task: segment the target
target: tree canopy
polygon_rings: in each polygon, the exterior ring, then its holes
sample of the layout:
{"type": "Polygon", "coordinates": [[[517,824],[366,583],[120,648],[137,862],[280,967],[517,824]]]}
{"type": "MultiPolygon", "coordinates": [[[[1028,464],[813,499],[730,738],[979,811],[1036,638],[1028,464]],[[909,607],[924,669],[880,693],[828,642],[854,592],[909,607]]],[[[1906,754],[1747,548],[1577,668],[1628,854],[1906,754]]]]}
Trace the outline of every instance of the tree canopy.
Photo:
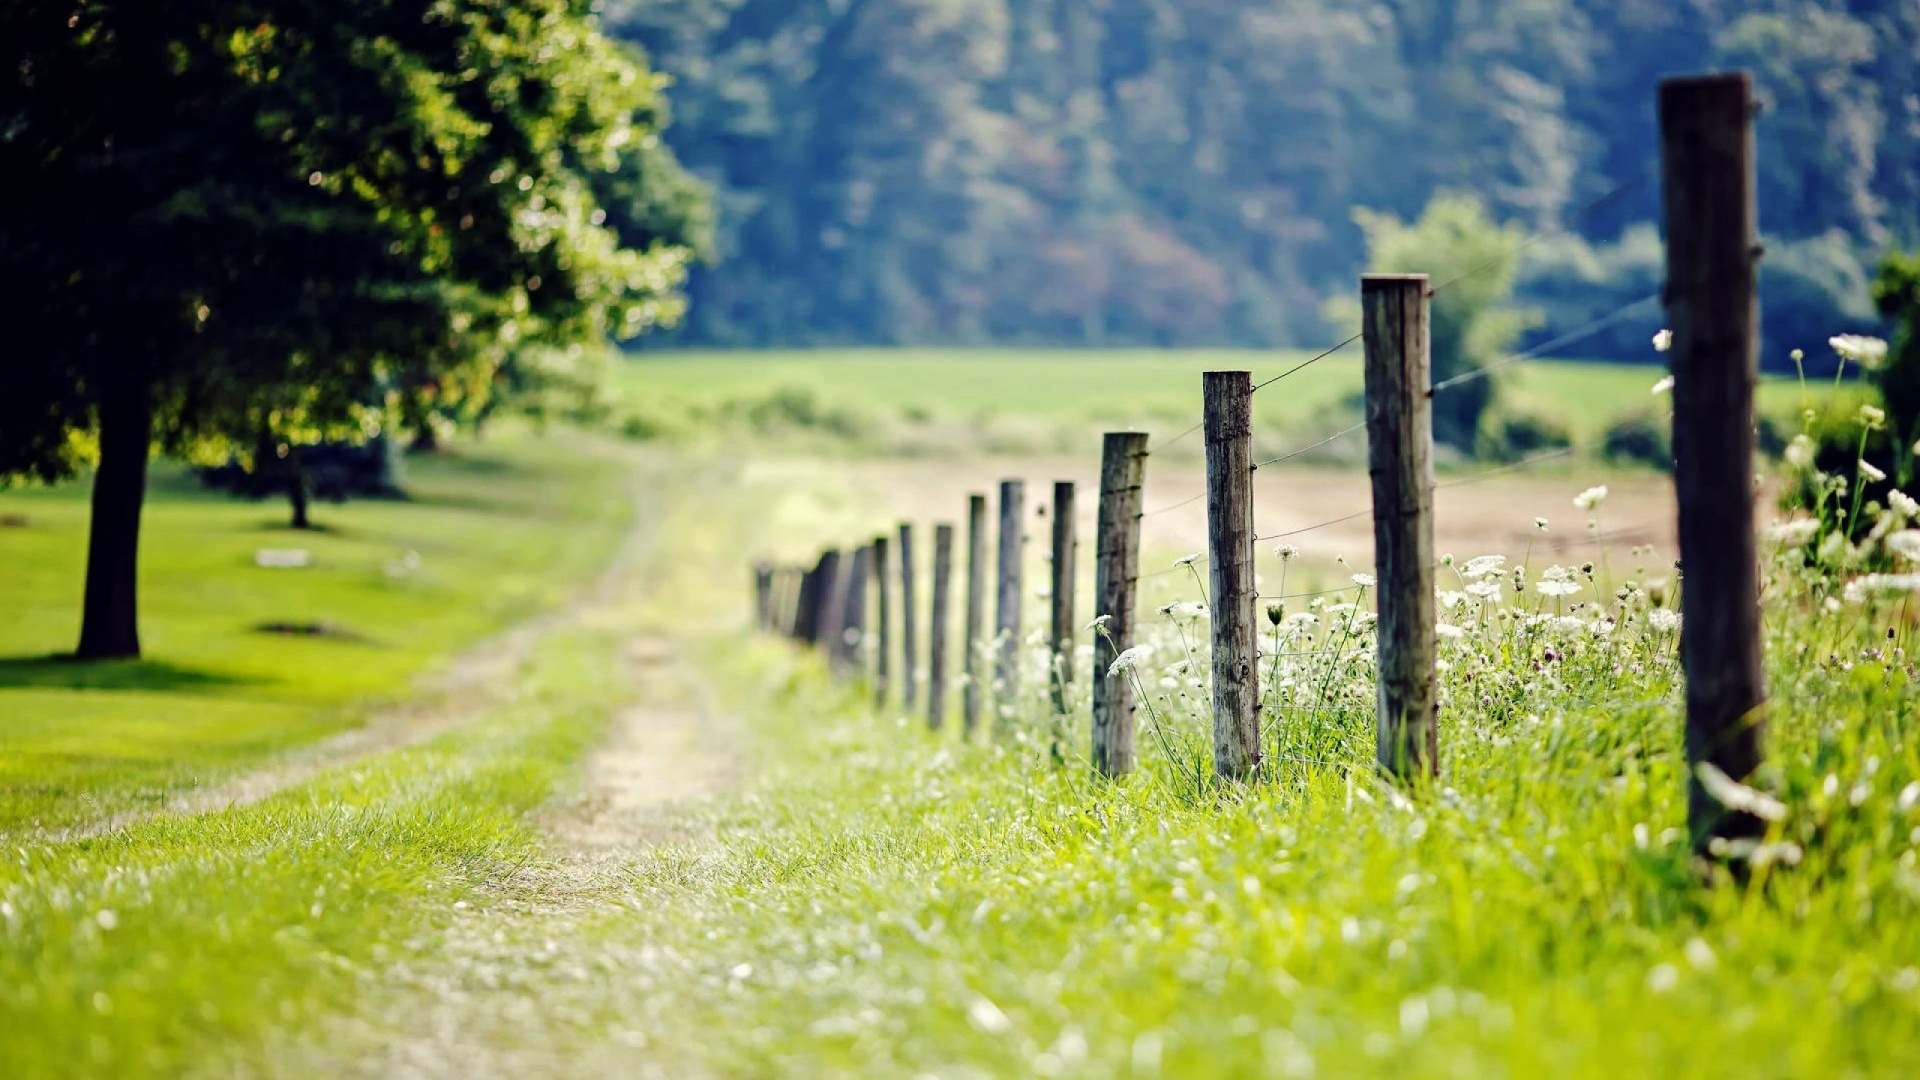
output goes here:
{"type": "Polygon", "coordinates": [[[211,446],[253,447],[264,432],[291,440],[377,428],[396,407],[479,406],[518,349],[632,334],[677,319],[688,245],[702,227],[698,192],[659,142],[660,82],[627,46],[606,37],[582,0],[368,0],[125,4],[20,0],[0,10],[0,36],[17,55],[0,92],[0,173],[8,176],[9,204],[0,218],[0,283],[18,310],[0,404],[0,473],[55,479],[98,459],[84,654],[137,653],[132,606],[134,543],[148,444],[188,452],[211,446]]]}

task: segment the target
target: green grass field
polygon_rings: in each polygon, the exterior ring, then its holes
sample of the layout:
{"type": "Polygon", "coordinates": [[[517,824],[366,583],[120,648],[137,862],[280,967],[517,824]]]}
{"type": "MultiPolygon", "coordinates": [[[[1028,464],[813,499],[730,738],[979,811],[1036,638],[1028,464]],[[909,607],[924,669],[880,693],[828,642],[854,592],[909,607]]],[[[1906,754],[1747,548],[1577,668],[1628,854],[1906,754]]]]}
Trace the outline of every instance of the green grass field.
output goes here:
{"type": "MultiPolygon", "coordinates": [[[[289,534],[282,508],[207,497],[167,467],[149,508],[143,574],[148,660],[93,668],[54,659],[76,632],[84,487],[0,494],[7,620],[0,622],[0,927],[0,1076],[13,1077],[870,1077],[1906,1077],[1920,1070],[1920,754],[1913,618],[1897,601],[1826,602],[1836,583],[1770,554],[1764,599],[1772,703],[1766,787],[1781,807],[1751,880],[1704,883],[1687,852],[1677,657],[1668,572],[1616,553],[1566,598],[1500,585],[1504,601],[1446,600],[1441,786],[1399,793],[1371,776],[1371,646],[1362,591],[1289,601],[1265,670],[1267,778],[1247,790],[1216,791],[1193,777],[1207,753],[1204,622],[1146,612],[1140,774],[1111,787],[1086,777],[1083,699],[1063,726],[1045,704],[1042,654],[1031,651],[996,738],[964,742],[781,642],[748,631],[748,562],[772,550],[811,550],[890,523],[914,495],[830,441],[784,449],[629,444],[598,434],[507,430],[411,466],[414,501],[318,508],[327,534],[289,534]],[[507,622],[559,609],[512,664],[473,673],[456,723],[353,757],[319,750],[392,703],[436,697],[416,681],[507,622]],[[359,636],[320,640],[259,633],[261,622],[324,620],[359,636]],[[172,799],[266,775],[248,797],[174,810],[172,799]],[[305,571],[255,567],[255,550],[299,546],[315,558],[305,571]],[[710,755],[728,766],[695,784],[710,755]]],[[[622,399],[731,397],[755,382],[749,361],[680,357],[621,369],[622,399]]],[[[914,360],[864,407],[967,410],[995,392],[971,365],[914,360]]],[[[1061,411],[1075,357],[1029,368],[1032,409],[1061,411]]],[[[1570,395],[1599,396],[1647,373],[1551,369],[1570,395]]],[[[1199,599],[1190,577],[1153,578],[1153,601],[1199,599]]],[[[1276,588],[1339,586],[1346,568],[1323,565],[1276,588]]],[[[1212,359],[1184,357],[1165,377],[1169,395],[1212,359]]],[[[1549,560],[1509,551],[1537,582],[1549,560]]],[[[859,383],[820,361],[825,387],[859,383]]]]}
{"type": "Polygon", "coordinates": [[[289,531],[283,502],[247,503],[204,491],[178,466],[160,466],[143,524],[141,600],[144,660],[81,666],[61,658],[77,640],[87,518],[84,484],[0,493],[0,513],[16,523],[0,531],[7,615],[0,623],[0,808],[0,833],[65,827],[158,803],[188,784],[356,725],[379,699],[404,694],[412,678],[490,631],[562,600],[604,559],[631,511],[614,454],[571,435],[545,440],[509,430],[495,440],[411,465],[409,502],[375,501],[314,508],[322,532],[289,531]],[[311,567],[270,570],[254,565],[259,549],[307,549],[311,567]],[[266,633],[268,624],[327,626],[331,636],[266,633]]]}
{"type": "MultiPolygon", "coordinates": [[[[815,413],[848,410],[845,423],[865,427],[949,421],[977,430],[1027,420],[1066,426],[1077,439],[1089,431],[1134,425],[1154,433],[1177,433],[1199,416],[1201,371],[1220,369],[1248,369],[1257,382],[1282,374],[1314,355],[1296,351],[1200,350],[1177,351],[823,350],[815,352],[652,352],[638,354],[616,365],[612,399],[616,417],[640,410],[673,431],[693,412],[743,411],[781,391],[804,394],[815,413]]],[[[1499,376],[1511,400],[1560,419],[1580,445],[1596,439],[1611,423],[1628,416],[1662,413],[1664,403],[1648,391],[1664,370],[1651,362],[1631,365],[1539,360],[1513,365],[1499,376]]],[[[1291,431],[1319,431],[1330,413],[1354,417],[1363,376],[1355,346],[1317,362],[1256,397],[1256,423],[1280,437],[1291,431]]],[[[1761,384],[1760,409],[1769,416],[1792,416],[1803,396],[1797,380],[1770,377],[1761,384]]]]}

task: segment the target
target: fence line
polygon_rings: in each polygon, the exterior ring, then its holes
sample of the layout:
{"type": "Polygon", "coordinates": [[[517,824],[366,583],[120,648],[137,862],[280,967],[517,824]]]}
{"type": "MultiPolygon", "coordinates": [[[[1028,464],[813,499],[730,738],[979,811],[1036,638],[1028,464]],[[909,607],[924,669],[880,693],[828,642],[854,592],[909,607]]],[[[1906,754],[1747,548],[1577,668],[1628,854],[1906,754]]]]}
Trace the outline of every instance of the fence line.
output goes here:
{"type": "MultiPolygon", "coordinates": [[[[1376,767],[1399,780],[1438,775],[1433,499],[1440,490],[1474,484],[1580,452],[1569,444],[1437,483],[1433,475],[1431,402],[1436,396],[1618,326],[1664,298],[1673,335],[1674,431],[1680,550],[1688,569],[1684,624],[1709,629],[1679,639],[1685,654],[1689,812],[1697,842],[1757,836],[1755,821],[1712,803],[1690,767],[1710,765],[1742,783],[1760,766],[1761,683],[1751,484],[1756,259],[1750,84],[1743,75],[1666,80],[1659,91],[1661,159],[1505,252],[1434,285],[1425,275],[1367,275],[1361,282],[1362,330],[1258,383],[1245,371],[1206,372],[1200,421],[1149,446],[1145,433],[1108,433],[1103,450],[1097,529],[1093,688],[1094,770],[1115,777],[1133,768],[1133,689],[1116,661],[1130,649],[1139,582],[1206,568],[1215,772],[1226,781],[1256,777],[1263,761],[1260,712],[1366,712],[1365,706],[1305,706],[1260,701],[1259,661],[1350,653],[1344,646],[1259,654],[1256,604],[1366,592],[1363,584],[1262,595],[1255,584],[1256,545],[1364,518],[1373,520],[1376,575],[1376,767]],[[1449,289],[1582,222],[1645,182],[1660,166],[1667,233],[1668,289],[1627,303],[1528,349],[1436,382],[1430,377],[1430,303],[1449,289]],[[1252,397],[1358,342],[1364,343],[1365,419],[1284,454],[1252,460],[1252,397]],[[1371,508],[1263,536],[1253,526],[1252,474],[1350,436],[1367,429],[1371,508]],[[1207,505],[1208,551],[1143,575],[1138,569],[1141,521],[1204,501],[1207,505]],[[1204,432],[1206,487],[1203,493],[1142,512],[1145,458],[1204,432]]],[[[879,573],[880,637],[887,635],[889,546],[885,538],[858,548],[826,550],[810,571],[758,564],[752,578],[757,623],[824,647],[841,669],[861,654],[867,573],[879,573]]],[[[983,638],[989,553],[984,495],[970,497],[965,700],[966,729],[976,728],[989,665],[1000,695],[1016,685],[1024,525],[1021,480],[1001,484],[994,651],[983,638]]],[[[1057,712],[1070,700],[1075,545],[1071,484],[1055,487],[1049,691],[1057,712]]],[[[1528,542],[1555,553],[1656,532],[1662,521],[1528,542]]],[[[928,722],[938,725],[942,709],[945,627],[935,626],[928,722]]],[[[944,620],[952,527],[936,531],[935,609],[944,620]]],[[[898,541],[902,610],[914,610],[911,538],[903,524],[898,541]]],[[[899,680],[911,705],[916,674],[910,613],[899,680]]],[[[882,654],[878,693],[884,700],[889,674],[882,654]]],[[[1310,761],[1280,752],[1277,761],[1310,761]]]]}

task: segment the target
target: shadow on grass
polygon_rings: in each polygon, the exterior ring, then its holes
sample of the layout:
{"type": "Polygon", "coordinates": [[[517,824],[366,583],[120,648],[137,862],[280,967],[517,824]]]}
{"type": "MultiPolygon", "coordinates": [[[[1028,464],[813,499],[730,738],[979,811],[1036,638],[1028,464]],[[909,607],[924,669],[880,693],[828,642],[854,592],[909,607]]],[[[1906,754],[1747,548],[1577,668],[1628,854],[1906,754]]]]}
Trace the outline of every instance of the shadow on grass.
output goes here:
{"type": "Polygon", "coordinates": [[[141,660],[81,661],[69,654],[53,654],[33,657],[0,657],[0,689],[26,688],[161,692],[242,685],[244,680],[160,661],[141,660]]]}

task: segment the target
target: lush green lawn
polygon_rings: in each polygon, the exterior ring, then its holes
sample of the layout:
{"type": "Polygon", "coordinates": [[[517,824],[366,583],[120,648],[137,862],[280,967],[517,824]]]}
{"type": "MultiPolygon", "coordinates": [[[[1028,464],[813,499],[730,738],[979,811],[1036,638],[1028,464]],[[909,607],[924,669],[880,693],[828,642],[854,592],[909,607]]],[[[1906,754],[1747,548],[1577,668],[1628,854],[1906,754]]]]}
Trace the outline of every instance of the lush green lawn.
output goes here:
{"type": "MultiPolygon", "coordinates": [[[[1167,435],[1187,427],[1200,411],[1200,372],[1217,369],[1249,369],[1257,382],[1281,375],[1314,354],[1289,351],[1199,350],[1164,351],[954,350],[900,349],[740,352],[652,352],[639,354],[616,365],[613,396],[616,418],[639,410],[670,428],[682,423],[698,428],[688,410],[743,410],[781,391],[808,395],[814,412],[848,409],[847,423],[862,428],[945,419],[979,428],[1024,416],[1086,427],[1134,424],[1167,435]]],[[[1652,351],[1646,366],[1536,360],[1508,367],[1499,377],[1517,399],[1563,420],[1577,441],[1593,439],[1616,420],[1665,408],[1649,391],[1663,371],[1652,351]]],[[[1351,401],[1362,389],[1357,344],[1289,376],[1256,398],[1256,419],[1263,428],[1316,430],[1331,413],[1353,414],[1351,401]]],[[[1795,380],[1771,378],[1762,382],[1761,407],[1770,414],[1792,413],[1802,393],[1795,380]]]]}
{"type": "Polygon", "coordinates": [[[0,833],[67,826],[163,801],[170,794],[270,753],[354,726],[377,698],[399,694],[413,677],[506,622],[562,600],[605,555],[632,512],[615,447],[574,434],[539,439],[524,430],[504,430],[484,444],[462,443],[441,456],[409,462],[410,499],[315,507],[323,532],[288,531],[282,502],[248,503],[201,491],[177,465],[159,466],[143,522],[141,592],[144,657],[140,662],[79,666],[59,657],[77,640],[87,517],[86,484],[0,493],[0,513],[15,523],[0,530],[0,718],[0,833]],[[309,568],[272,569],[255,566],[256,551],[290,547],[310,552],[309,568]],[[326,624],[334,637],[268,633],[263,625],[326,624]]]}

